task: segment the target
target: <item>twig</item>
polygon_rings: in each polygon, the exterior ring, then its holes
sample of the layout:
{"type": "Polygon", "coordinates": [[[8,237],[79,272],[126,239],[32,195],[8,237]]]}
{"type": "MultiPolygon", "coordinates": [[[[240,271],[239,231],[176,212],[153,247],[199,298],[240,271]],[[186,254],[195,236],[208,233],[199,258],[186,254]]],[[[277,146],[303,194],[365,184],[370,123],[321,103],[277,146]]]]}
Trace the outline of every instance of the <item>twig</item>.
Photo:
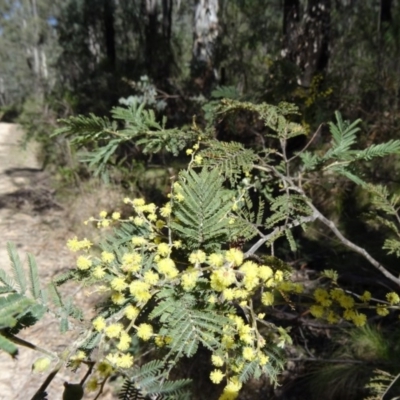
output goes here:
{"type": "MultiPolygon", "coordinates": [[[[263,166],[255,165],[254,168],[267,172],[272,172],[283,181],[285,181],[290,184],[290,189],[304,196],[306,204],[311,208],[313,212],[312,217],[319,220],[327,226],[345,246],[351,249],[362,256],[369,261],[369,263],[382,273],[388,279],[400,286],[400,279],[395,276],[391,273],[380,263],[376,260],[363,248],[350,241],[339,231],[334,222],[325,217],[314,205],[301,188],[296,185],[291,178],[284,175],[271,166],[263,166]]],[[[266,237],[259,240],[254,247],[266,237]]],[[[257,247],[258,249],[266,240],[257,247]]]]}
{"type": "Polygon", "coordinates": [[[323,223],[330,228],[330,229],[343,244],[357,253],[361,255],[366,259],[378,270],[387,278],[393,282],[400,286],[400,279],[395,276],[391,273],[381,264],[370,255],[364,248],[360,247],[346,238],[338,229],[333,221],[332,221],[327,218],[308,200],[307,203],[312,210],[317,219],[323,223]]]}
{"type": "Polygon", "coordinates": [[[273,237],[277,235],[283,231],[287,229],[290,229],[298,226],[304,223],[314,221],[317,217],[317,215],[313,214],[313,215],[302,217],[294,221],[283,226],[280,226],[276,228],[270,233],[267,235],[263,235],[245,254],[245,258],[250,256],[254,254],[261,246],[273,237]]]}
{"type": "Polygon", "coordinates": [[[312,143],[319,132],[322,126],[322,124],[320,124],[320,125],[311,138],[303,149],[286,161],[289,162],[290,162],[302,154],[311,144],[312,143]]]}

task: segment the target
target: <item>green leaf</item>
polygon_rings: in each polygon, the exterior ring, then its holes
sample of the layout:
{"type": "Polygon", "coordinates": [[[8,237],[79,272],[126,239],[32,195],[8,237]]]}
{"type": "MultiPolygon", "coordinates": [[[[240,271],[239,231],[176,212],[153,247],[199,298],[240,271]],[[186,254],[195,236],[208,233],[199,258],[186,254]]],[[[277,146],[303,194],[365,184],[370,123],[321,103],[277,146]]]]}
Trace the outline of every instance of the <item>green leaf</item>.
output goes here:
{"type": "Polygon", "coordinates": [[[14,358],[15,357],[16,357],[18,353],[18,349],[16,345],[0,333],[0,350],[2,350],[7,353],[14,358]]]}
{"type": "Polygon", "coordinates": [[[7,247],[8,253],[11,263],[13,273],[15,281],[19,288],[21,293],[25,293],[27,285],[26,283],[25,274],[18,254],[16,250],[15,245],[11,243],[7,243],[7,247]]]}

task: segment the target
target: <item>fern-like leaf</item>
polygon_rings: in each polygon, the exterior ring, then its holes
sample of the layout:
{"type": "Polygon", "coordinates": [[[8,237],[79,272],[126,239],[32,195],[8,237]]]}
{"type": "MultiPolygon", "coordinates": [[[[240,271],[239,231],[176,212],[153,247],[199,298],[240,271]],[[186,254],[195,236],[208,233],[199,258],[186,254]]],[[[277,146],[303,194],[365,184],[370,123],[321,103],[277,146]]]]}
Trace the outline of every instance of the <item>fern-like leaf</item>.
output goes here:
{"type": "Polygon", "coordinates": [[[32,295],[34,299],[39,300],[45,301],[42,292],[40,285],[40,281],[36,262],[34,258],[31,254],[28,254],[29,270],[30,286],[30,290],[32,295]]]}
{"type": "Polygon", "coordinates": [[[135,385],[135,383],[128,379],[124,381],[122,388],[118,394],[118,399],[123,400],[144,400],[146,396],[143,396],[141,392],[135,385]]]}
{"type": "Polygon", "coordinates": [[[21,261],[17,252],[16,249],[15,245],[11,243],[7,243],[7,247],[8,253],[11,263],[12,270],[14,278],[15,281],[18,286],[20,294],[21,293],[25,293],[27,287],[24,270],[23,269],[21,261]]]}
{"type": "Polygon", "coordinates": [[[174,207],[174,215],[176,219],[171,224],[172,228],[186,241],[189,247],[193,249],[203,247],[207,249],[215,248],[218,244],[226,242],[229,235],[227,215],[231,208],[231,203],[232,193],[223,188],[223,180],[219,175],[218,170],[210,171],[204,168],[199,175],[193,170],[183,172],[180,176],[180,183],[184,200],[174,207]]]}
{"type": "Polygon", "coordinates": [[[203,159],[203,165],[211,169],[216,169],[226,179],[228,179],[233,186],[239,179],[243,178],[244,172],[248,172],[251,170],[254,163],[258,157],[252,150],[244,148],[242,144],[235,142],[223,142],[215,140],[211,140],[207,142],[207,148],[199,152],[199,154],[203,159]]]}

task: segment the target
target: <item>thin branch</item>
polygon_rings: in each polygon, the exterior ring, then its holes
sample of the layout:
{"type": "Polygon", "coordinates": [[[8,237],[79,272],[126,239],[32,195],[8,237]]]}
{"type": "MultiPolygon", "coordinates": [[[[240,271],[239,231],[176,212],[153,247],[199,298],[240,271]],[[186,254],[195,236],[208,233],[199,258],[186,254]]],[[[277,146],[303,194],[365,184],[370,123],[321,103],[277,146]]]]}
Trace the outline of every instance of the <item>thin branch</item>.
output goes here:
{"type": "Polygon", "coordinates": [[[279,234],[287,229],[290,229],[298,226],[304,223],[314,221],[317,217],[317,215],[313,214],[314,215],[301,217],[300,218],[292,222],[282,226],[276,227],[272,232],[267,235],[263,235],[245,254],[245,257],[248,257],[254,254],[262,245],[275,236],[279,235],[279,234]]]}
{"type": "Polygon", "coordinates": [[[319,132],[322,126],[322,123],[315,132],[304,148],[296,154],[286,161],[289,162],[290,162],[301,155],[311,144],[312,143],[319,132]]]}
{"type": "Polygon", "coordinates": [[[345,246],[351,249],[357,253],[361,255],[366,259],[378,270],[387,278],[393,282],[400,286],[400,279],[395,276],[391,273],[380,263],[376,260],[363,248],[357,245],[346,238],[339,230],[336,226],[334,222],[325,217],[310,201],[306,202],[313,211],[313,215],[316,215],[318,220],[319,220],[327,226],[345,246]]]}
{"type": "MultiPolygon", "coordinates": [[[[306,204],[310,207],[313,212],[312,217],[319,220],[327,226],[345,246],[364,257],[373,266],[382,273],[385,277],[400,286],[400,279],[395,276],[391,273],[380,263],[376,260],[363,248],[350,241],[339,231],[334,222],[325,217],[314,205],[302,189],[297,186],[293,181],[293,179],[282,174],[273,167],[269,166],[263,166],[255,165],[254,168],[267,172],[272,172],[283,181],[289,182],[290,189],[299,193],[305,197],[306,204]]],[[[263,241],[265,237],[259,240],[253,247],[254,247],[260,242],[262,242],[257,248],[257,249],[267,240],[263,241]]]]}

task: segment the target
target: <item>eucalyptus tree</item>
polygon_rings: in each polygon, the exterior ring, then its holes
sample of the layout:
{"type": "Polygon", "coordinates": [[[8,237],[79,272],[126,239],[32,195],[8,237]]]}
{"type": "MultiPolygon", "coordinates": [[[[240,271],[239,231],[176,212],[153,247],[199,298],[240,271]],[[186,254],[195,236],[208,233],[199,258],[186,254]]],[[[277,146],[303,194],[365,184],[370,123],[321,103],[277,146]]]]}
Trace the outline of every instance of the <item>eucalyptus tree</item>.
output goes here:
{"type": "Polygon", "coordinates": [[[218,14],[219,8],[219,4],[218,0],[197,0],[194,9],[193,40],[192,74],[198,87],[205,90],[209,87],[212,82],[218,79],[218,72],[216,71],[214,58],[216,42],[219,34],[219,19],[218,14]]]}
{"type": "Polygon", "coordinates": [[[57,45],[53,22],[57,8],[58,2],[47,0],[22,0],[17,2],[9,0],[1,0],[0,5],[0,79],[1,93],[0,100],[3,105],[20,102],[28,95],[40,97],[47,91],[54,81],[54,74],[51,66],[53,57],[57,54],[57,45]]]}

